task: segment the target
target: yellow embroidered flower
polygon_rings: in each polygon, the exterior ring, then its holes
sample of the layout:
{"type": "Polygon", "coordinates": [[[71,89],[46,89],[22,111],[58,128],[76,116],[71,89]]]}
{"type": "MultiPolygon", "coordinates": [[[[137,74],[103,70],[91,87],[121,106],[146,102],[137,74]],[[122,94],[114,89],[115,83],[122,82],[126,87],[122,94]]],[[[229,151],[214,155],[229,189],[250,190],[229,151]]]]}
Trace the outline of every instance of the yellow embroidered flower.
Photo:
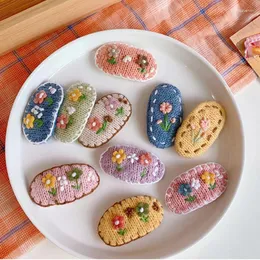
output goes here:
{"type": "Polygon", "coordinates": [[[79,89],[74,89],[74,90],[70,92],[69,96],[69,100],[72,101],[77,102],[75,101],[79,101],[78,100],[82,95],[82,94],[79,89]]]}
{"type": "Polygon", "coordinates": [[[24,123],[27,129],[33,128],[34,127],[34,123],[35,117],[30,114],[27,114],[25,118],[23,119],[23,123],[24,123]]]}
{"type": "Polygon", "coordinates": [[[113,152],[112,161],[115,163],[120,164],[126,159],[126,155],[124,150],[122,149],[118,150],[120,151],[115,151],[113,152]]]}
{"type": "Polygon", "coordinates": [[[201,176],[201,179],[208,185],[209,185],[213,186],[215,183],[215,174],[213,173],[208,172],[204,172],[201,176]]]}
{"type": "Polygon", "coordinates": [[[53,189],[55,186],[56,181],[56,177],[51,174],[52,173],[47,173],[45,177],[42,178],[42,183],[44,183],[46,189],[53,189]]]}

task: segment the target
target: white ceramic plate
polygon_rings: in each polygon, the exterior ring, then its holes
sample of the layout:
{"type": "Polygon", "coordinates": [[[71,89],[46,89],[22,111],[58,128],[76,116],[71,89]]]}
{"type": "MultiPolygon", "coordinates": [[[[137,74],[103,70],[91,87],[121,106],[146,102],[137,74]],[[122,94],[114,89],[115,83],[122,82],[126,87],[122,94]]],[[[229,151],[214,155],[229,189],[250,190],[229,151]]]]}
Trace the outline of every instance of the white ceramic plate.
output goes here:
{"type": "Polygon", "coordinates": [[[44,61],[30,76],[24,84],[16,99],[9,119],[6,143],[6,157],[9,176],[15,194],[24,211],[37,228],[48,238],[62,248],[77,256],[95,258],[159,258],[171,256],[196,242],[212,229],[224,214],[230,204],[238,186],[242,171],[244,160],[244,144],[242,124],[237,107],[231,93],[222,78],[212,66],[203,58],[195,52],[181,43],[170,38],[156,33],[134,30],[113,30],[92,34],[78,39],[61,48],[44,61]],[[95,87],[99,97],[112,92],[120,92],[128,97],[133,106],[133,114],[130,120],[120,133],[107,144],[98,149],[88,149],[76,142],[72,144],[64,144],[52,139],[47,144],[35,146],[27,142],[21,131],[21,120],[24,108],[30,95],[39,84],[47,80],[54,81],[66,87],[75,82],[80,81],[89,83],[95,87]],[[163,222],[159,228],[145,237],[122,247],[114,248],[105,245],[97,234],[97,226],[100,218],[106,209],[117,201],[131,196],[145,194],[155,196],[165,205],[164,201],[165,191],[172,179],[184,171],[196,165],[208,161],[214,161],[223,165],[229,172],[229,186],[224,195],[215,202],[199,210],[184,216],[173,215],[165,208],[165,216],[163,222]],[[223,131],[218,139],[205,155],[195,159],[187,159],[179,157],[173,148],[162,150],[156,148],[150,144],[146,135],[146,111],[149,95],[155,86],[165,82],[170,83],[177,86],[182,91],[185,117],[201,101],[216,99],[223,104],[227,112],[227,121],[223,131]],[[93,194],[71,204],[46,208],[42,208],[33,203],[28,194],[28,188],[31,181],[36,174],[52,166],[76,162],[85,162],[96,168],[101,178],[101,184],[93,194]],[[108,146],[122,143],[139,146],[158,155],[165,164],[166,168],[166,175],[159,183],[152,185],[131,185],[118,180],[102,172],[99,166],[99,156],[108,146]],[[104,74],[94,66],[94,54],[97,47],[109,41],[122,41],[147,50],[153,54],[157,60],[159,70],[155,78],[145,83],[129,81],[104,74]]]}

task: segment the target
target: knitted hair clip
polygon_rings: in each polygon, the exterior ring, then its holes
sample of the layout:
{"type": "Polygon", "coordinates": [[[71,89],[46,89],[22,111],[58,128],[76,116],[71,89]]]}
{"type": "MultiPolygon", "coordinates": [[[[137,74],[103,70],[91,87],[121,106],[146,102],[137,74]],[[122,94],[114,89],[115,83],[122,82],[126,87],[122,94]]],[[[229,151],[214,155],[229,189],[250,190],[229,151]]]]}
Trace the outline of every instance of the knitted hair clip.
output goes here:
{"type": "Polygon", "coordinates": [[[81,134],[85,126],[94,105],[96,100],[96,93],[95,89],[87,84],[78,83],[73,85],[68,89],[63,103],[60,110],[56,123],[55,138],[65,143],[71,143],[75,141],[81,134]]]}
{"type": "Polygon", "coordinates": [[[94,168],[89,165],[85,164],[72,164],[68,165],[63,165],[54,167],[46,170],[36,176],[31,183],[30,188],[30,196],[33,201],[40,206],[45,207],[56,205],[65,204],[69,203],[88,195],[94,191],[98,186],[100,181],[99,176],[94,168]]]}
{"type": "Polygon", "coordinates": [[[163,208],[160,202],[156,199],[152,197],[148,196],[137,196],[128,198],[116,203],[105,212],[101,218],[98,227],[98,233],[100,237],[107,245],[115,247],[124,245],[145,236],[149,233],[156,229],[162,222],[164,213],[163,208]]]}
{"type": "Polygon", "coordinates": [[[165,171],[165,167],[161,160],[157,157],[151,153],[141,149],[132,146],[120,145],[109,147],[101,156],[100,161],[100,165],[103,171],[108,174],[120,180],[134,184],[151,184],[155,183],[159,181],[163,178],[165,171]]]}
{"type": "Polygon", "coordinates": [[[172,181],[166,192],[165,201],[166,199],[166,204],[170,210],[177,214],[186,214],[190,212],[200,208],[212,202],[221,196],[225,191],[227,186],[228,178],[226,170],[219,164],[211,162],[199,165],[181,174],[172,181]]]}
{"type": "Polygon", "coordinates": [[[246,38],[246,41],[244,42],[245,50],[245,57],[248,58],[253,57],[255,58],[260,57],[260,34],[257,34],[246,38]]]}
{"type": "Polygon", "coordinates": [[[42,84],[41,84],[29,99],[28,103],[25,108],[24,115],[22,121],[22,126],[23,132],[26,138],[30,143],[37,144],[45,143],[52,136],[55,125],[56,118],[60,107],[64,97],[63,89],[60,85],[53,83],[47,82],[42,84]]]}
{"type": "Polygon", "coordinates": [[[96,51],[95,60],[96,66],[101,70],[106,73],[114,76],[121,77],[127,79],[139,81],[146,81],[154,78],[157,72],[157,66],[155,58],[148,52],[142,49],[134,47],[124,43],[116,42],[111,42],[103,45],[96,51]]]}
{"type": "Polygon", "coordinates": [[[183,122],[180,128],[178,129],[175,142],[175,148],[179,155],[190,158],[198,156],[206,152],[211,145],[212,145],[219,135],[224,126],[226,117],[224,108],[218,103],[214,101],[210,101],[208,102],[204,102],[198,105],[188,116],[183,122]]]}
{"type": "Polygon", "coordinates": [[[121,94],[116,93],[114,94],[110,94],[103,97],[98,100],[95,105],[90,116],[86,125],[80,137],[79,138],[79,142],[83,145],[87,147],[92,148],[98,147],[106,143],[114,137],[124,126],[129,119],[133,110],[129,101],[125,96],[121,94]]]}
{"type": "Polygon", "coordinates": [[[181,124],[183,115],[182,102],[182,98],[179,89],[169,84],[159,84],[153,91],[150,96],[147,112],[147,134],[150,142],[154,145],[159,148],[166,148],[172,146],[174,142],[177,131],[181,124]]]}

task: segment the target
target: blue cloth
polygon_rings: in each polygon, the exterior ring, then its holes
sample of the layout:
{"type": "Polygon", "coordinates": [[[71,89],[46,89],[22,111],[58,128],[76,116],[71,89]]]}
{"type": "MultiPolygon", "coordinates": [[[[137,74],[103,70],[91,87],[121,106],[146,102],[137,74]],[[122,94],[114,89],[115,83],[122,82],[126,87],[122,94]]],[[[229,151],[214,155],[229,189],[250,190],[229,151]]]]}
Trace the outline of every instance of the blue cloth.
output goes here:
{"type": "Polygon", "coordinates": [[[34,144],[38,144],[46,142],[52,135],[55,127],[56,120],[59,110],[64,98],[64,93],[63,89],[60,85],[53,83],[47,82],[40,85],[30,98],[28,103],[25,109],[23,119],[22,125],[23,131],[28,141],[34,144]],[[33,125],[33,128],[27,128],[24,122],[24,118],[29,114],[35,118],[33,125]],[[41,104],[36,104],[34,101],[36,95],[43,90],[47,95],[41,104]]]}
{"type": "Polygon", "coordinates": [[[158,148],[167,148],[173,145],[174,141],[177,131],[181,124],[183,115],[182,100],[181,94],[178,88],[169,84],[164,83],[157,86],[153,91],[150,96],[147,112],[147,134],[150,142],[158,148]],[[163,105],[164,101],[166,103],[164,107],[163,105]],[[163,110],[161,112],[160,108],[163,110]]]}

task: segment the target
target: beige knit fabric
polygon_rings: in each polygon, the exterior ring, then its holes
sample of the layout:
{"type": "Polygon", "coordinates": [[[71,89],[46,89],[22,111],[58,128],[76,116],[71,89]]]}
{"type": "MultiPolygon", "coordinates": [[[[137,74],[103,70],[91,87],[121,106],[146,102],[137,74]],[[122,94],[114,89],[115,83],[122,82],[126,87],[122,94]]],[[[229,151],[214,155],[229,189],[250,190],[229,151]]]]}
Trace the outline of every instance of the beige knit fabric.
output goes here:
{"type": "Polygon", "coordinates": [[[116,203],[106,211],[100,220],[98,227],[98,232],[101,238],[107,245],[114,246],[120,246],[142,237],[153,231],[155,229],[162,223],[163,217],[164,212],[161,203],[156,199],[152,197],[148,196],[137,196],[135,197],[131,197],[116,203]],[[149,204],[149,222],[144,222],[140,220],[140,216],[135,212],[136,207],[140,202],[149,204]],[[124,235],[120,235],[114,227],[112,221],[115,216],[123,216],[125,220],[125,227],[126,231],[124,235]],[[125,210],[130,207],[134,209],[134,211],[131,217],[126,215],[125,210]],[[155,209],[154,205],[159,206],[155,209]]]}
{"type": "Polygon", "coordinates": [[[175,148],[179,155],[190,158],[198,156],[202,154],[208,150],[208,149],[214,142],[216,140],[225,124],[226,116],[224,108],[218,103],[214,101],[210,101],[208,102],[204,102],[198,105],[188,116],[184,121],[181,126],[178,130],[175,141],[175,148]]]}

